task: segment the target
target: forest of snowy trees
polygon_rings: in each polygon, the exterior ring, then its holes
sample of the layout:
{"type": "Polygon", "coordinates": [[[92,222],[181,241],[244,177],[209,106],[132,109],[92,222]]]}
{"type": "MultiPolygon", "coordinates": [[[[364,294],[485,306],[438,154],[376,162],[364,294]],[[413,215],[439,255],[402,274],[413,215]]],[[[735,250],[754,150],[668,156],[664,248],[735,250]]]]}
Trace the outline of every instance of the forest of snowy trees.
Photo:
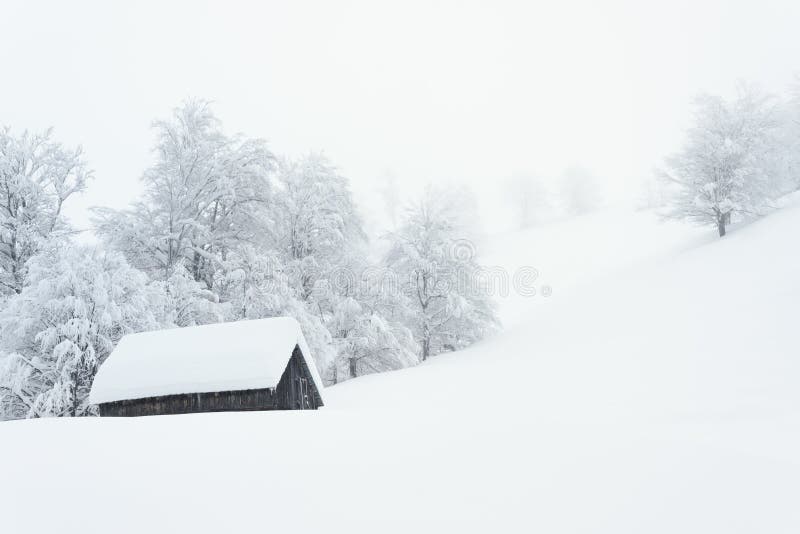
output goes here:
{"type": "MultiPolygon", "coordinates": [[[[370,243],[347,180],[324,154],[313,152],[295,160],[274,154],[263,140],[226,134],[206,101],[188,101],[155,125],[154,163],[142,173],[143,193],[127,210],[93,209],[93,246],[82,243],[63,215],[63,206],[89,186],[93,173],[83,151],[62,146],[49,131],[39,134],[0,129],[0,419],[95,414],[86,399],[96,370],[124,334],[148,330],[290,315],[299,321],[324,381],[331,384],[366,374],[411,366],[438,353],[464,348],[499,327],[489,289],[483,286],[472,240],[474,201],[457,188],[428,188],[400,211],[396,177],[390,176],[382,193],[392,226],[380,246],[370,243]]],[[[649,207],[661,210],[663,215],[712,226],[724,237],[730,224],[764,214],[781,195],[800,188],[800,83],[788,98],[772,97],[744,85],[733,101],[709,95],[697,98],[694,119],[682,150],[671,156],[651,186],[649,207]]],[[[538,223],[554,210],[548,191],[536,176],[518,176],[506,184],[520,228],[538,223]]],[[[571,166],[562,175],[559,210],[565,216],[583,215],[601,204],[598,182],[587,170],[571,166]]]]}
{"type": "Polygon", "coordinates": [[[41,135],[0,131],[0,419],[93,415],[87,397],[96,370],[124,334],[147,330],[278,316],[293,316],[299,321],[323,377],[328,384],[365,374],[411,366],[433,354],[466,346],[498,326],[491,300],[472,281],[478,268],[473,250],[464,255],[458,247],[469,237],[449,192],[430,188],[398,218],[396,231],[386,236],[388,252],[382,260],[370,261],[370,245],[346,179],[324,155],[315,152],[294,160],[274,155],[262,140],[227,135],[206,101],[190,101],[175,110],[170,118],[153,123],[157,134],[154,164],[143,173],[144,194],[125,211],[97,208],[93,215],[97,246],[80,245],[62,213],[62,206],[89,185],[90,166],[81,151],[65,149],[47,132],[41,135]]]}

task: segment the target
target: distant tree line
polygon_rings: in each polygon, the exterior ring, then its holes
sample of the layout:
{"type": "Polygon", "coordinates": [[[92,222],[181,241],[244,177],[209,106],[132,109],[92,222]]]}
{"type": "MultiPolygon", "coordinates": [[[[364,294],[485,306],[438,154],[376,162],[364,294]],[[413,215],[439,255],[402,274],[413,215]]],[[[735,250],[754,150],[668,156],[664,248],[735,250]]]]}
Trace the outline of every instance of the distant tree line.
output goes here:
{"type": "MultiPolygon", "coordinates": [[[[681,149],[667,158],[655,175],[644,178],[643,207],[656,209],[664,218],[682,220],[714,227],[721,237],[726,234],[731,224],[745,222],[763,215],[775,206],[777,199],[800,188],[800,77],[785,97],[767,94],[746,83],[739,84],[736,96],[728,100],[718,96],[703,94],[695,99],[691,126],[681,149]]],[[[517,226],[524,229],[554,218],[586,214],[603,205],[603,200],[598,181],[589,171],[578,166],[571,166],[558,177],[556,191],[548,189],[538,175],[518,174],[506,181],[507,200],[517,226]]]]}

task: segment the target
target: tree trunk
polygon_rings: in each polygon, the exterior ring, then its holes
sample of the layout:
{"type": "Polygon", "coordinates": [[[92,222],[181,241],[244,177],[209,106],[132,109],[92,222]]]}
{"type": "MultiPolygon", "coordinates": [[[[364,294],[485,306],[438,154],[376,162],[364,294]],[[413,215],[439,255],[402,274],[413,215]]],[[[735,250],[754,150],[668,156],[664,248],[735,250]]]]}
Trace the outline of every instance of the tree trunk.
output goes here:
{"type": "Polygon", "coordinates": [[[22,270],[24,267],[24,263],[19,256],[17,250],[17,245],[16,232],[15,230],[11,237],[10,248],[11,267],[12,273],[12,278],[14,285],[14,290],[16,294],[21,294],[23,283],[22,274],[22,270]]]}
{"type": "Polygon", "coordinates": [[[72,397],[71,416],[76,418],[78,410],[78,396],[79,388],[78,383],[79,375],[77,365],[76,368],[73,372],[72,381],[73,381],[72,388],[72,397]]]}
{"type": "Polygon", "coordinates": [[[725,218],[726,217],[722,216],[717,218],[717,223],[719,235],[720,237],[724,237],[726,234],[726,223],[725,218]]]}
{"type": "Polygon", "coordinates": [[[356,378],[357,376],[357,359],[355,358],[349,358],[349,369],[351,378],[356,378]]]}

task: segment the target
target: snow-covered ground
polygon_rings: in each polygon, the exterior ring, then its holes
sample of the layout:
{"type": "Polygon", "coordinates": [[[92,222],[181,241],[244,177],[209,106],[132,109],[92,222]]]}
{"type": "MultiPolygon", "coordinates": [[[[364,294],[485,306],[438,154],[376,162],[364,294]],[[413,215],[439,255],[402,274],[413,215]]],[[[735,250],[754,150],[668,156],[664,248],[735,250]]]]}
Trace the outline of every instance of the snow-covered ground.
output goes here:
{"type": "Polygon", "coordinates": [[[552,297],[509,297],[501,310],[508,329],[471,349],[438,357],[417,368],[361,378],[326,390],[326,407],[318,412],[235,413],[128,419],[37,420],[0,423],[0,532],[230,532],[234,530],[288,532],[440,532],[775,533],[800,531],[800,340],[797,327],[800,275],[800,198],[779,211],[718,241],[712,231],[658,224],[648,213],[621,215],[602,213],[492,240],[486,259],[512,270],[523,264],[536,267],[553,290],[552,297]]]}

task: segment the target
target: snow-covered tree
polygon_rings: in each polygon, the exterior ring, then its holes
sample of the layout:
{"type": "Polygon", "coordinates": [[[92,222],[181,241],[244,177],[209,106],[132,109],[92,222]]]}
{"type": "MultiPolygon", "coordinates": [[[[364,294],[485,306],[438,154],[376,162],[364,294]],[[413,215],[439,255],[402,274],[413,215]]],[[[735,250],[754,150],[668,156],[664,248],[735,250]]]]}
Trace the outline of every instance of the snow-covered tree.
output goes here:
{"type": "Polygon", "coordinates": [[[323,154],[312,153],[296,161],[284,161],[279,172],[279,189],[276,193],[274,211],[276,219],[278,249],[286,258],[286,263],[295,271],[297,282],[303,291],[303,297],[307,298],[316,281],[327,276],[333,268],[346,264],[351,256],[364,254],[365,234],[350,191],[348,180],[339,174],[337,170],[323,154]]]}
{"type": "Polygon", "coordinates": [[[161,294],[160,307],[155,310],[159,323],[165,327],[181,327],[222,322],[228,313],[229,304],[221,302],[218,294],[206,288],[206,284],[195,280],[192,275],[181,263],[173,267],[172,272],[165,280],[157,279],[150,284],[161,294]]]}
{"type": "Polygon", "coordinates": [[[564,214],[573,216],[582,215],[594,211],[602,204],[603,198],[596,178],[591,172],[581,166],[573,165],[566,169],[560,177],[560,199],[564,214]]]}
{"type": "Polygon", "coordinates": [[[284,162],[280,171],[275,208],[278,249],[282,255],[290,286],[299,290],[298,296],[307,310],[320,319],[329,332],[335,357],[323,368],[327,381],[335,382],[367,373],[399,368],[417,363],[413,352],[414,342],[407,328],[386,315],[376,295],[360,291],[359,278],[368,266],[366,259],[366,235],[346,180],[324,155],[313,153],[299,160],[284,162]]]}
{"type": "Polygon", "coordinates": [[[669,200],[668,193],[668,189],[662,179],[655,175],[647,175],[642,178],[639,184],[639,192],[636,201],[636,209],[654,209],[656,210],[663,209],[669,200]]]}
{"type": "Polygon", "coordinates": [[[418,363],[417,345],[410,330],[404,323],[412,314],[401,315],[402,311],[394,308],[407,309],[407,305],[398,301],[398,295],[375,284],[369,284],[370,269],[360,270],[361,281],[334,288],[330,280],[317,280],[308,303],[319,313],[331,335],[336,355],[334,360],[326,369],[326,380],[334,383],[366,374],[404,368],[418,363]]]}
{"type": "Polygon", "coordinates": [[[130,266],[119,253],[108,254],[63,242],[38,254],[28,262],[27,282],[20,293],[11,297],[0,313],[0,350],[8,355],[0,361],[0,418],[88,415],[92,412],[86,399],[96,370],[124,334],[158,327],[153,311],[160,306],[160,293],[148,285],[146,275],[130,266]]]}
{"type": "Polygon", "coordinates": [[[62,214],[62,207],[69,197],[82,190],[91,174],[86,165],[80,148],[71,150],[52,140],[50,130],[42,134],[32,134],[25,132],[18,136],[13,136],[9,128],[1,128],[0,133],[0,293],[18,293],[22,290],[26,263],[43,245],[49,237],[64,234],[68,229],[62,214]]]}
{"type": "Polygon", "coordinates": [[[230,249],[240,243],[260,241],[268,232],[269,215],[267,209],[270,185],[269,176],[274,166],[274,158],[263,141],[225,135],[206,101],[191,101],[174,110],[171,119],[154,123],[158,138],[156,149],[157,162],[144,173],[145,195],[131,209],[121,212],[110,210],[97,210],[97,232],[118,250],[122,250],[132,264],[162,279],[172,276],[176,265],[183,264],[196,281],[202,281],[211,290],[215,271],[230,249]]]}
{"type": "Polygon", "coordinates": [[[720,236],[724,236],[728,225],[737,218],[742,219],[759,215],[766,209],[777,192],[775,171],[778,125],[772,98],[748,88],[742,88],[738,97],[729,103],[720,97],[704,95],[697,99],[694,126],[689,130],[683,150],[667,159],[667,169],[663,175],[674,187],[666,216],[716,226],[720,236]]]}
{"type": "Polygon", "coordinates": [[[369,311],[352,297],[344,297],[338,301],[328,322],[328,326],[336,343],[339,357],[337,363],[336,375],[340,380],[342,363],[346,366],[347,377],[352,378],[366,374],[407,367],[417,363],[417,357],[413,350],[415,346],[411,332],[401,324],[389,322],[376,311],[369,311]]]}
{"type": "Polygon", "coordinates": [[[312,283],[348,257],[354,228],[360,228],[347,184],[324,157],[315,154],[294,162],[283,162],[275,181],[276,160],[261,141],[226,136],[206,102],[190,102],[175,110],[172,119],[155,123],[158,136],[156,164],[144,173],[145,195],[129,211],[97,210],[97,229],[107,244],[123,252],[132,264],[148,273],[165,297],[160,322],[179,326],[284,315],[294,316],[300,323],[321,369],[334,359],[330,336],[321,318],[311,311],[306,300],[312,283]]]}
{"type": "Polygon", "coordinates": [[[385,259],[386,266],[398,277],[400,290],[405,294],[414,311],[410,327],[421,348],[421,357],[424,361],[429,356],[445,350],[456,350],[480,339],[497,326],[493,303],[486,289],[477,283],[480,267],[476,260],[474,247],[458,224],[459,217],[457,205],[447,193],[428,188],[420,200],[407,210],[403,223],[398,231],[388,236],[392,246],[385,259]]]}
{"type": "Polygon", "coordinates": [[[506,192],[509,204],[513,207],[515,223],[521,229],[529,228],[547,217],[551,207],[548,192],[540,180],[535,176],[527,174],[515,174],[506,183],[506,192]]]}
{"type": "Polygon", "coordinates": [[[397,176],[392,171],[387,171],[383,178],[383,182],[380,187],[379,191],[386,217],[390,227],[394,230],[397,225],[398,213],[401,206],[401,193],[398,184],[397,176]]]}

